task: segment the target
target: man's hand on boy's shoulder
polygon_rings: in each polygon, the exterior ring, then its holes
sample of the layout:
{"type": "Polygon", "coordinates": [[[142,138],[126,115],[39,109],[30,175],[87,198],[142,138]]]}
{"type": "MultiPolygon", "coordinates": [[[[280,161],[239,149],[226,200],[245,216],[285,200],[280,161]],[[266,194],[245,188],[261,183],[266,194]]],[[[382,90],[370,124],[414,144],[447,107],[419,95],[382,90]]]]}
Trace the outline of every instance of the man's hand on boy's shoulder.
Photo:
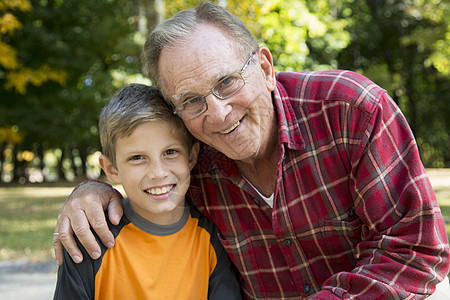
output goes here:
{"type": "Polygon", "coordinates": [[[114,237],[107,225],[104,211],[107,210],[109,215],[109,220],[117,226],[123,214],[121,199],[122,195],[110,185],[104,182],[95,180],[90,180],[82,183],[76,187],[66,201],[59,214],[53,237],[54,250],[58,265],[63,264],[63,246],[75,262],[80,263],[83,258],[82,254],[72,234],[76,234],[81,243],[92,258],[96,259],[100,257],[101,250],[89,226],[98,234],[104,245],[110,248],[114,246],[114,237]]]}

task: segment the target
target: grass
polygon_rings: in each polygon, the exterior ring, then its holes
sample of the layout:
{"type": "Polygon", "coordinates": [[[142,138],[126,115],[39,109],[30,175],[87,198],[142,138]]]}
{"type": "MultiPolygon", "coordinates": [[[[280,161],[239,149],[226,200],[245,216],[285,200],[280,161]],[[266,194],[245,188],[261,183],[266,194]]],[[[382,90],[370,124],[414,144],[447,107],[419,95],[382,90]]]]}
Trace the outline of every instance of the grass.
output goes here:
{"type": "MultiPolygon", "coordinates": [[[[56,222],[56,217],[60,208],[71,191],[74,185],[73,183],[63,183],[65,184],[18,186],[20,185],[10,186],[0,185],[0,260],[8,260],[25,259],[33,261],[44,261],[53,259],[52,235],[56,222]]],[[[450,169],[429,169],[427,172],[430,178],[444,217],[446,224],[446,228],[450,239],[450,169]]]]}
{"type": "Polygon", "coordinates": [[[53,230],[56,224],[56,217],[62,204],[70,193],[73,188],[55,187],[42,187],[14,187],[0,188],[0,205],[2,208],[0,211],[0,260],[26,258],[33,261],[47,260],[53,258],[52,241],[51,241],[53,230]]]}

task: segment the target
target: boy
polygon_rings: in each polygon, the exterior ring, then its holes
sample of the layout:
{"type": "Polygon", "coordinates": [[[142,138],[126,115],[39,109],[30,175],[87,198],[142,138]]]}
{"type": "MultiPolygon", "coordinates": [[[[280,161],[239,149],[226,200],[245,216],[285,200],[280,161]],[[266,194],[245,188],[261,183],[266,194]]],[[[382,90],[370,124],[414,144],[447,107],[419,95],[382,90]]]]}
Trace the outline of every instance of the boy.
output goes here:
{"type": "Polygon", "coordinates": [[[65,251],[63,265],[59,267],[57,284],[54,299],[223,299],[240,299],[240,289],[229,259],[218,238],[216,227],[194,208],[187,206],[184,199],[190,183],[190,171],[196,162],[199,146],[185,128],[183,122],[173,114],[156,88],[133,83],[119,92],[102,110],[99,122],[100,137],[103,153],[99,159],[101,167],[113,182],[122,184],[128,198],[123,200],[124,216],[118,225],[108,224],[115,236],[115,247],[109,249],[103,246],[101,258],[93,261],[87,254],[82,264],[75,264],[65,251]]]}

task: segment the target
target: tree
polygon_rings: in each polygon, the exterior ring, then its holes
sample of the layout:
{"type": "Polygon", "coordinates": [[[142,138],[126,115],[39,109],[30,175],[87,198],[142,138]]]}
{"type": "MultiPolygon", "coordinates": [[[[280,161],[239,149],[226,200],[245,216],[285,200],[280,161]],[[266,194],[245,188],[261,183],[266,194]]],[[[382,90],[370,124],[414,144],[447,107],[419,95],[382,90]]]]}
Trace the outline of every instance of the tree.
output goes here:
{"type": "MultiPolygon", "coordinates": [[[[135,32],[136,21],[133,17],[134,4],[126,0],[97,1],[94,6],[90,1],[67,0],[43,1],[30,1],[32,8],[15,11],[15,16],[22,24],[21,29],[15,31],[13,35],[3,39],[10,49],[14,50],[20,64],[19,70],[61,70],[52,80],[42,80],[38,72],[32,74],[28,73],[26,80],[17,80],[20,84],[10,88],[9,79],[6,75],[0,78],[0,126],[15,126],[25,137],[21,146],[21,150],[33,150],[36,155],[42,155],[46,150],[63,149],[78,149],[82,159],[86,160],[88,154],[98,149],[97,116],[100,109],[111,95],[124,84],[129,75],[137,73],[140,52],[142,45],[135,32]]],[[[12,72],[2,66],[3,75],[12,72]]],[[[85,162],[80,166],[84,168],[85,162]]]]}
{"type": "Polygon", "coordinates": [[[448,104],[450,96],[449,89],[450,77],[449,56],[445,54],[450,52],[449,18],[450,12],[450,5],[444,1],[384,1],[356,0],[351,5],[343,6],[339,13],[351,17],[352,21],[347,28],[352,37],[352,41],[349,46],[339,54],[339,65],[343,68],[357,70],[373,80],[381,86],[387,89],[389,93],[399,105],[406,116],[416,137],[424,164],[429,167],[443,167],[450,159],[448,151],[450,144],[448,115],[450,111],[448,104]]]}
{"type": "Polygon", "coordinates": [[[13,37],[17,30],[21,29],[23,25],[20,21],[12,12],[13,11],[25,13],[31,11],[31,3],[27,0],[15,0],[13,1],[5,1],[1,2],[0,7],[0,66],[2,67],[1,78],[5,78],[4,88],[9,91],[14,90],[23,95],[26,93],[26,88],[29,83],[36,86],[40,86],[47,81],[52,80],[64,85],[66,76],[65,72],[61,70],[55,69],[46,64],[42,64],[38,65],[34,68],[27,67],[19,58],[16,49],[6,42],[13,37]]]}
{"type": "MultiPolygon", "coordinates": [[[[99,0],[93,5],[89,0],[7,0],[0,3],[0,164],[10,166],[14,161],[16,166],[43,168],[44,154],[50,152],[56,154],[61,178],[69,168],[74,175],[87,176],[88,156],[99,149],[98,140],[97,117],[100,109],[117,90],[129,82],[150,82],[140,71],[139,56],[148,31],[164,17],[171,17],[180,10],[196,6],[199,0],[132,0],[99,0]],[[2,130],[13,130],[22,140],[14,143],[2,141],[2,130]]],[[[450,4],[442,0],[427,1],[419,0],[291,0],[257,0],[251,1],[221,0],[214,2],[224,6],[243,20],[262,45],[267,45],[274,55],[275,70],[280,71],[302,71],[340,68],[354,70],[365,75],[386,89],[403,110],[416,136],[425,166],[442,167],[450,162],[449,112],[450,78],[450,4]]]]}

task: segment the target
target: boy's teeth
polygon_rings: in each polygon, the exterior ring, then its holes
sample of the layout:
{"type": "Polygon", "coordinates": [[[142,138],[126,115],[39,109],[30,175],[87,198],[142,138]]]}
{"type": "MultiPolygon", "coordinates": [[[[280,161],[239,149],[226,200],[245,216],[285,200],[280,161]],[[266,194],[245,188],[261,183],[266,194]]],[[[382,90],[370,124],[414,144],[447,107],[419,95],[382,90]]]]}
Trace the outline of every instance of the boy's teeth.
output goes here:
{"type": "Polygon", "coordinates": [[[146,191],[149,193],[155,195],[160,195],[168,192],[172,189],[173,185],[169,185],[171,186],[167,186],[160,188],[152,188],[146,191]]]}
{"type": "Polygon", "coordinates": [[[226,130],[219,132],[222,134],[226,134],[230,132],[236,128],[240,123],[240,121],[239,121],[237,122],[233,125],[233,126],[226,130]]]}

